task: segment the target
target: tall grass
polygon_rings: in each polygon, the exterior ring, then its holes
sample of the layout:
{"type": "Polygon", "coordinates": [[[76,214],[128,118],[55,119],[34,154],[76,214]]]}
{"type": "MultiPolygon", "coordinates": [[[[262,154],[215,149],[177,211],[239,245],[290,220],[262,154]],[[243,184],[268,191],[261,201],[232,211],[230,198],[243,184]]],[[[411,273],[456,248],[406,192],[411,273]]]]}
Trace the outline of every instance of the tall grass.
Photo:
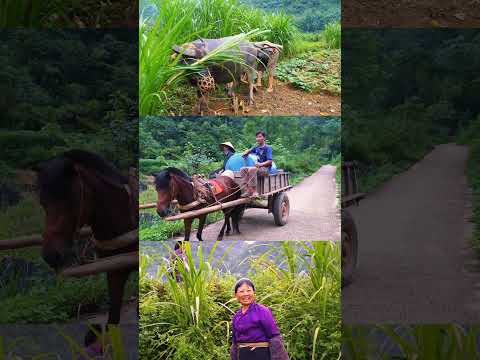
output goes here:
{"type": "Polygon", "coordinates": [[[421,325],[404,326],[386,325],[344,327],[344,359],[349,360],[381,359],[430,360],[458,360],[469,359],[476,360],[480,359],[480,345],[478,341],[480,330],[480,326],[462,326],[453,324],[421,325]]]}
{"type": "MultiPolygon", "coordinates": [[[[207,256],[204,252],[200,244],[196,255],[192,253],[189,242],[185,244],[185,260],[177,258],[175,268],[182,280],[177,282],[172,273],[172,268],[165,264],[160,265],[156,275],[147,275],[146,268],[151,265],[151,257],[141,255],[140,286],[140,355],[142,359],[227,359],[231,335],[231,319],[239,306],[233,295],[233,287],[236,277],[228,271],[220,271],[221,265],[236,242],[232,242],[223,253],[218,253],[217,242],[207,256]]],[[[248,276],[256,283],[257,301],[272,308],[291,358],[300,360],[325,359],[338,359],[340,351],[340,306],[339,245],[327,242],[314,242],[302,245],[284,242],[280,251],[274,247],[269,251],[243,259],[238,259],[238,263],[249,261],[251,270],[248,276]]]]}
{"type": "Polygon", "coordinates": [[[253,40],[266,39],[284,45],[285,54],[293,53],[297,31],[290,16],[283,14],[273,15],[267,14],[259,10],[240,5],[237,0],[155,0],[153,2],[157,9],[157,19],[141,18],[139,29],[139,56],[140,72],[139,76],[140,100],[140,115],[155,115],[168,113],[172,93],[178,85],[189,73],[197,72],[209,64],[222,62],[226,60],[241,62],[241,59],[235,58],[227,54],[228,50],[238,46],[239,42],[249,39],[253,40]],[[180,66],[177,61],[171,59],[173,45],[179,45],[200,38],[217,38],[240,34],[238,39],[215,51],[200,61],[188,66],[180,66]]]}
{"type": "Polygon", "coordinates": [[[332,49],[340,49],[341,45],[341,26],[340,22],[336,22],[334,23],[330,23],[326,25],[322,34],[324,40],[327,48],[332,49]]]}

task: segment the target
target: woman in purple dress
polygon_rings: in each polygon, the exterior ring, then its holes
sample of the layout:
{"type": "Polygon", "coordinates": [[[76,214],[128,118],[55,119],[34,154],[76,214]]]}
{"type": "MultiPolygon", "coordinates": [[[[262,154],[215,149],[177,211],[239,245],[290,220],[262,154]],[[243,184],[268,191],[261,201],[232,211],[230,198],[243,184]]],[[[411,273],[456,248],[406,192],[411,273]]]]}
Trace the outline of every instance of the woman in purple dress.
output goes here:
{"type": "Polygon", "coordinates": [[[290,360],[284,346],[283,341],[271,310],[267,307],[255,302],[255,287],[251,280],[242,277],[235,285],[235,295],[242,308],[234,315],[232,322],[232,331],[233,335],[231,351],[231,360],[290,360]]]}

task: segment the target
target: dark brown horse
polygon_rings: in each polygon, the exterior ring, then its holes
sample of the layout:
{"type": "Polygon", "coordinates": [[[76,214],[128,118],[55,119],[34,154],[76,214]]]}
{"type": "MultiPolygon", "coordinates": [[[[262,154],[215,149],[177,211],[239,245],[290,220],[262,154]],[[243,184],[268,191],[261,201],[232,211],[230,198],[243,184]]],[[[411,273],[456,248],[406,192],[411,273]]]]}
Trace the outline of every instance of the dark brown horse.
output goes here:
{"type": "MultiPolygon", "coordinates": [[[[85,151],[71,150],[44,163],[38,167],[38,189],[40,202],[46,214],[46,223],[43,235],[42,254],[45,261],[57,271],[71,263],[73,243],[82,226],[90,226],[96,243],[96,252],[100,258],[127,252],[138,251],[138,241],[116,247],[111,244],[107,246],[108,241],[122,234],[133,231],[138,228],[138,189],[133,179],[128,179],[119,173],[116,168],[98,155],[85,151]]],[[[124,287],[129,274],[132,270],[119,270],[107,273],[108,288],[110,301],[108,324],[119,324],[124,287]]]]}
{"type": "MultiPolygon", "coordinates": [[[[196,198],[196,190],[191,178],[179,169],[170,167],[154,175],[156,190],[158,195],[157,206],[157,212],[161,218],[168,216],[172,211],[171,203],[176,198],[181,212],[200,209],[218,202],[225,202],[239,199],[241,195],[239,187],[232,179],[226,176],[220,176],[215,179],[225,191],[214,196],[212,192],[205,203],[200,203],[196,198]]],[[[222,240],[225,233],[225,228],[227,228],[227,235],[231,232],[230,219],[232,220],[233,232],[240,235],[239,224],[240,216],[243,205],[224,209],[225,221],[218,236],[217,240],[222,240]]],[[[196,236],[199,241],[203,241],[202,234],[207,214],[197,216],[199,220],[199,225],[196,236]]],[[[192,223],[195,218],[184,219],[185,235],[184,241],[189,241],[190,237],[192,223]]]]}

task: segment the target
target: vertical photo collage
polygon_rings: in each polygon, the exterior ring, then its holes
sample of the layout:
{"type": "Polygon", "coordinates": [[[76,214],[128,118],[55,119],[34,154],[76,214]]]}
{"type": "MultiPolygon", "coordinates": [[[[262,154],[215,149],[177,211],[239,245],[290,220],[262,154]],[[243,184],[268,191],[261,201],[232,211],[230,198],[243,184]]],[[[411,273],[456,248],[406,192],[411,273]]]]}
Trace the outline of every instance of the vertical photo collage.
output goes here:
{"type": "Polygon", "coordinates": [[[435,1],[277,0],[156,0],[78,1],[0,0],[0,311],[0,360],[480,360],[480,5],[477,0],[460,2],[435,1]]]}

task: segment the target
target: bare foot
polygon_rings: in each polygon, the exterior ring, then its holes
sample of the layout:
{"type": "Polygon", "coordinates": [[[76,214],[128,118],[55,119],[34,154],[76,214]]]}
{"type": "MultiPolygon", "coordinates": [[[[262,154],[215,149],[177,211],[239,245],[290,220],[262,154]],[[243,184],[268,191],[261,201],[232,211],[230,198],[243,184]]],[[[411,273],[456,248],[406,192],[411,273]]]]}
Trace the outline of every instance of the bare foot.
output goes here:
{"type": "Polygon", "coordinates": [[[273,88],[268,88],[267,91],[269,93],[273,92],[273,88]]]}

